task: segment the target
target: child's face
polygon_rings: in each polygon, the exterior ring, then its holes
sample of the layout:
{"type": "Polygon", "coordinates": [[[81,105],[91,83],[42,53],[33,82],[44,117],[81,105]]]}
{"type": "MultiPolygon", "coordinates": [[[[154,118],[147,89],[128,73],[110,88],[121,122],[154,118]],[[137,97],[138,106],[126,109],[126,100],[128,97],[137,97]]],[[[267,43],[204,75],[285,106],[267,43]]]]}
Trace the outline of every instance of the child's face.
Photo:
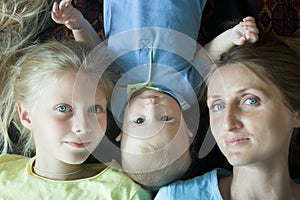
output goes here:
{"type": "Polygon", "coordinates": [[[144,90],[132,97],[125,110],[123,125],[121,144],[122,156],[122,163],[127,171],[141,172],[158,170],[171,164],[181,156],[188,151],[190,143],[189,139],[190,133],[183,118],[180,107],[175,99],[168,95],[154,90],[144,90]],[[162,153],[168,155],[166,159],[162,160],[162,153]]]}
{"type": "Polygon", "coordinates": [[[210,81],[208,87],[208,98],[207,103],[209,108],[211,129],[219,147],[232,165],[244,165],[264,162],[268,160],[270,161],[274,158],[279,158],[280,160],[287,159],[287,154],[293,129],[299,122],[299,116],[297,120],[297,114],[290,111],[285,104],[282,96],[279,90],[272,83],[264,81],[247,68],[240,64],[230,64],[220,68],[215,72],[210,81]]]}
{"type": "Polygon", "coordinates": [[[19,107],[20,117],[24,125],[33,132],[36,149],[36,160],[50,165],[56,162],[60,162],[72,164],[82,163],[90,154],[94,150],[101,140],[106,130],[106,110],[107,102],[104,90],[93,81],[87,73],[82,73],[76,77],[76,71],[69,71],[64,73],[56,83],[45,82],[44,91],[37,97],[33,108],[29,110],[19,107]],[[75,82],[76,86],[74,87],[75,82]]]}
{"type": "Polygon", "coordinates": [[[181,110],[178,104],[175,99],[168,95],[157,91],[148,89],[140,92],[133,96],[128,103],[125,110],[123,125],[122,131],[129,137],[137,139],[140,143],[144,142],[149,143],[153,142],[154,148],[158,149],[163,147],[171,141],[178,131],[181,119],[181,110]]]}

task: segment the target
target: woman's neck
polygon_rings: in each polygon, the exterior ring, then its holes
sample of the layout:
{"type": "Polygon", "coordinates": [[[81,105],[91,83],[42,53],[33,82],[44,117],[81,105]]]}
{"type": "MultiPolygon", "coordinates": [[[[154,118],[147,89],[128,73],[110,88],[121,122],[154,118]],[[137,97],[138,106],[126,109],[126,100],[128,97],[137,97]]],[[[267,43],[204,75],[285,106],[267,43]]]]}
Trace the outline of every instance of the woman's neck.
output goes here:
{"type": "Polygon", "coordinates": [[[267,167],[269,168],[242,166],[244,167],[233,167],[233,176],[228,177],[220,180],[219,182],[219,186],[224,200],[228,200],[243,199],[247,200],[260,199],[271,199],[275,200],[296,199],[300,199],[300,185],[296,184],[290,177],[287,165],[282,167],[282,165],[278,167],[267,167]]]}

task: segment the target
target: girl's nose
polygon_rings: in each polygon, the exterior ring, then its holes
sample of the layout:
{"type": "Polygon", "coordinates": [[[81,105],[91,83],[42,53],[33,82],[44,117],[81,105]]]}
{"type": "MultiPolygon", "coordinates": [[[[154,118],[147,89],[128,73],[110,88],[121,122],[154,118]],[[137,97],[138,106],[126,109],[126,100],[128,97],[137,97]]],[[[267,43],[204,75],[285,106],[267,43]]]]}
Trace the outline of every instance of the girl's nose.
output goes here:
{"type": "Polygon", "coordinates": [[[76,117],[74,121],[72,131],[76,134],[85,134],[91,132],[91,128],[90,130],[88,123],[88,119],[87,121],[86,118],[82,116],[83,117],[76,117]]]}

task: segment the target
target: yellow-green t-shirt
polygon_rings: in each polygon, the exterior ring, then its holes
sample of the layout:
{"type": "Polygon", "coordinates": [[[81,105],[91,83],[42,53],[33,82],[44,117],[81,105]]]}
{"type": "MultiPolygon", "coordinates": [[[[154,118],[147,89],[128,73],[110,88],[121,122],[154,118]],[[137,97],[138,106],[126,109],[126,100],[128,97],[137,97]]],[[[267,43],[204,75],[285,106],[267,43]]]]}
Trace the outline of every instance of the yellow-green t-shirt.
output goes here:
{"type": "Polygon", "coordinates": [[[89,165],[87,166],[103,171],[92,177],[76,180],[60,181],[52,180],[38,176],[32,172],[32,166],[36,158],[29,158],[17,155],[11,155],[7,154],[0,156],[0,199],[7,200],[78,200],[130,200],[128,199],[136,200],[140,199],[145,200],[151,199],[150,194],[140,186],[134,182],[122,172],[114,168],[117,164],[113,161],[108,167],[102,164],[97,164],[89,165]]]}

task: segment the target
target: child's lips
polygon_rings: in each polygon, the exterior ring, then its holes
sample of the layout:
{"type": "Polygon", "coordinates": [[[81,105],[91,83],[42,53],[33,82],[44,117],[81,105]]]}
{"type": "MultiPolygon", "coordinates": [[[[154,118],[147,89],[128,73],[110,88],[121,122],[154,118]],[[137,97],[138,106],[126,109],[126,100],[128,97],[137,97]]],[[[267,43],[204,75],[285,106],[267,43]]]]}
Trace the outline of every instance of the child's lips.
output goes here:
{"type": "Polygon", "coordinates": [[[153,95],[149,95],[145,98],[151,99],[158,98],[158,96],[153,95]]]}
{"type": "Polygon", "coordinates": [[[65,143],[73,147],[78,148],[85,148],[92,142],[79,142],[65,141],[65,143]]]}

